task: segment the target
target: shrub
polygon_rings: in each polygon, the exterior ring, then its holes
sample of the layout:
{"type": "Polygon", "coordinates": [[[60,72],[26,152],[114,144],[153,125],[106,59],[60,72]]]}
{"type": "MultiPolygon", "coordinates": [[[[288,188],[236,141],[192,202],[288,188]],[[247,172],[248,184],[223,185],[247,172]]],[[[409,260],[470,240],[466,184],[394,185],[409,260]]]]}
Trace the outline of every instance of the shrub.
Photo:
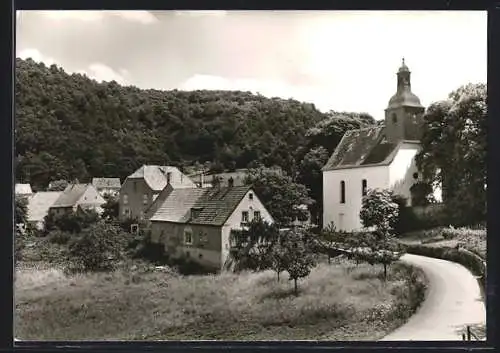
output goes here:
{"type": "Polygon", "coordinates": [[[80,266],[87,271],[96,271],[113,269],[114,265],[122,258],[126,245],[126,235],[117,227],[101,221],[82,231],[70,244],[69,249],[69,253],[73,260],[75,265],[80,266]]]}
{"type": "Polygon", "coordinates": [[[72,234],[66,231],[61,231],[63,230],[56,229],[48,234],[48,240],[52,243],[62,245],[64,245],[68,243],[72,236],[72,234]]]}
{"type": "Polygon", "coordinates": [[[441,259],[455,262],[460,264],[465,267],[475,275],[479,277],[479,281],[483,290],[485,290],[486,271],[487,269],[485,261],[479,256],[465,249],[461,249],[446,247],[434,247],[422,245],[406,245],[405,248],[407,253],[441,259]]]}
{"type": "Polygon", "coordinates": [[[400,235],[410,232],[429,229],[443,226],[447,226],[452,223],[444,207],[440,207],[430,206],[429,212],[425,212],[425,214],[417,214],[414,207],[400,206],[399,215],[395,227],[395,234],[400,235]]]}
{"type": "Polygon", "coordinates": [[[84,229],[88,227],[97,223],[100,218],[99,214],[92,210],[86,211],[81,211],[65,213],[61,215],[56,215],[53,213],[49,213],[45,218],[45,235],[47,235],[51,232],[55,230],[59,230],[65,232],[76,233],[80,233],[84,229]]]}

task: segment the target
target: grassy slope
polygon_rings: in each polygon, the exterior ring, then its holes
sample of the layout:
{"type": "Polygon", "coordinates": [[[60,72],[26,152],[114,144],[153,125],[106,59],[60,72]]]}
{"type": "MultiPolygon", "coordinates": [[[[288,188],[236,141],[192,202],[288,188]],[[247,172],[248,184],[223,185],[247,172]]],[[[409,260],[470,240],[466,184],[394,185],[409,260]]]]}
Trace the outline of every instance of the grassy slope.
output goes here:
{"type": "Polygon", "coordinates": [[[283,275],[279,284],[273,272],[181,277],[158,273],[135,274],[119,272],[108,274],[94,274],[68,278],[57,270],[22,270],[17,273],[16,286],[16,337],[23,339],[146,339],[150,340],[163,339],[289,340],[302,339],[359,340],[377,340],[406,321],[408,314],[397,314],[397,304],[407,302],[408,285],[404,279],[408,276],[408,269],[399,264],[395,266],[387,283],[380,280],[381,266],[360,265],[356,268],[346,262],[334,265],[321,264],[314,270],[309,278],[300,282],[300,294],[297,298],[291,293],[292,283],[283,275]]]}

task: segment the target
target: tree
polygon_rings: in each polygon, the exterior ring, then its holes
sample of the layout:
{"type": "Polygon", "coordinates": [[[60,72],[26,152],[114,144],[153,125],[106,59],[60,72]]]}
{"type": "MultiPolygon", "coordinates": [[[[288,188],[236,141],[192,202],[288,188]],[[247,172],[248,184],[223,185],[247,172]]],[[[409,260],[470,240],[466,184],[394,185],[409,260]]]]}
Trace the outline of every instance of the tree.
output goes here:
{"type": "Polygon", "coordinates": [[[312,203],[312,199],[308,195],[307,190],[305,186],[294,182],[292,178],[283,173],[282,175],[262,168],[250,170],[245,182],[247,185],[251,185],[265,206],[272,215],[276,223],[280,226],[290,226],[295,219],[307,217],[306,211],[298,207],[299,205],[312,203]]]}
{"type": "Polygon", "coordinates": [[[114,264],[121,259],[126,248],[127,242],[127,237],[120,227],[101,221],[85,229],[75,238],[71,242],[69,248],[69,253],[76,265],[81,266],[84,270],[93,271],[109,270],[113,268],[114,264]]]}
{"type": "Polygon", "coordinates": [[[272,267],[273,261],[272,250],[277,241],[279,235],[279,231],[277,226],[262,220],[257,220],[253,219],[249,224],[247,228],[239,231],[233,231],[232,235],[235,246],[235,257],[239,264],[238,268],[243,269],[260,270],[264,270],[272,267]]]}
{"type": "Polygon", "coordinates": [[[323,190],[322,169],[329,157],[328,151],[324,147],[320,146],[312,149],[308,152],[306,154],[300,163],[299,168],[299,182],[306,186],[309,190],[310,197],[315,201],[311,210],[314,219],[318,219],[322,213],[322,196],[323,190]]]}
{"type": "Polygon", "coordinates": [[[446,100],[434,103],[428,108],[424,117],[423,136],[421,140],[422,148],[416,159],[418,168],[422,171],[425,180],[433,185],[442,185],[443,199],[452,217],[456,223],[473,223],[484,219],[486,214],[486,151],[487,119],[486,84],[468,84],[452,92],[446,100]]]}
{"type": "Polygon", "coordinates": [[[366,249],[368,250],[359,254],[357,258],[365,260],[372,264],[379,263],[383,265],[384,271],[384,278],[387,279],[387,267],[401,256],[397,251],[397,246],[394,237],[394,230],[398,220],[399,210],[399,205],[396,201],[396,196],[389,190],[376,190],[369,190],[367,194],[363,199],[362,209],[360,213],[360,217],[364,226],[368,228],[375,227],[373,242],[366,249]]]}
{"type": "Polygon", "coordinates": [[[105,195],[104,198],[107,202],[101,206],[103,208],[103,212],[101,215],[102,218],[109,221],[117,220],[119,216],[119,200],[117,197],[110,195],[105,195]]]}
{"type": "Polygon", "coordinates": [[[68,181],[64,180],[58,180],[51,182],[49,188],[48,186],[47,191],[64,191],[65,189],[68,185],[68,181]]]}
{"type": "Polygon", "coordinates": [[[312,252],[304,238],[304,234],[300,231],[295,230],[287,233],[286,236],[281,237],[280,241],[284,249],[284,261],[286,270],[289,275],[289,279],[294,281],[294,291],[295,295],[298,295],[298,279],[307,277],[316,263],[312,252]]]}
{"type": "Polygon", "coordinates": [[[369,190],[367,194],[363,199],[362,204],[362,208],[360,212],[360,216],[363,226],[367,228],[375,227],[376,232],[381,238],[392,234],[398,218],[399,210],[399,205],[394,201],[395,196],[391,190],[385,190],[375,189],[373,190],[369,190]]]}
{"type": "Polygon", "coordinates": [[[28,206],[28,199],[25,197],[23,197],[16,195],[15,200],[15,224],[26,224],[27,220],[28,206]]]}
{"type": "Polygon", "coordinates": [[[271,257],[271,265],[272,269],[276,272],[277,276],[277,281],[280,282],[280,273],[287,270],[287,253],[286,248],[279,242],[277,242],[272,246],[270,255],[271,257]]]}
{"type": "Polygon", "coordinates": [[[45,233],[47,234],[52,231],[57,230],[74,234],[80,233],[83,230],[98,222],[100,218],[99,214],[93,210],[77,210],[79,211],[65,213],[61,215],[57,215],[50,212],[45,218],[45,233]]]}

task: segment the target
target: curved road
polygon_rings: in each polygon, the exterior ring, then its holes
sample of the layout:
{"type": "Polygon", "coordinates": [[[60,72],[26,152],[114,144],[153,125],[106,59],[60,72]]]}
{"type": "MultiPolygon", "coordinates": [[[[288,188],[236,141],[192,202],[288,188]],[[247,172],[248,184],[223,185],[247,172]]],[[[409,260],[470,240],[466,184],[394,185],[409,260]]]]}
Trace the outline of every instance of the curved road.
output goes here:
{"type": "Polygon", "coordinates": [[[417,341],[462,340],[461,332],[457,333],[458,330],[463,330],[466,325],[485,324],[486,320],[485,306],[481,299],[480,287],[475,277],[463,266],[453,262],[416,255],[406,254],[400,260],[422,269],[428,279],[428,287],[425,300],[417,311],[406,324],[382,339],[382,341],[403,341],[412,340],[417,341]]]}

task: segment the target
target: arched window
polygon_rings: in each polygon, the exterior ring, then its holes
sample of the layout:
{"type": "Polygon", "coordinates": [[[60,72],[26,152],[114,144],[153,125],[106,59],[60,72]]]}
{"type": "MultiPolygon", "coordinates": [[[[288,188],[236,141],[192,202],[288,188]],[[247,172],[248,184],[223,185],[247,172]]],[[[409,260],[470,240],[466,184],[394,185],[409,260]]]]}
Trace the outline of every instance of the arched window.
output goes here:
{"type": "Polygon", "coordinates": [[[367,194],[367,181],[368,180],[364,179],[362,181],[362,196],[366,196],[367,194]]]}
{"type": "Polygon", "coordinates": [[[340,203],[344,204],[345,202],[345,181],[341,181],[340,184],[340,203]]]}
{"type": "Polygon", "coordinates": [[[396,114],[394,112],[392,115],[392,119],[393,123],[397,123],[398,119],[396,114]]]}

